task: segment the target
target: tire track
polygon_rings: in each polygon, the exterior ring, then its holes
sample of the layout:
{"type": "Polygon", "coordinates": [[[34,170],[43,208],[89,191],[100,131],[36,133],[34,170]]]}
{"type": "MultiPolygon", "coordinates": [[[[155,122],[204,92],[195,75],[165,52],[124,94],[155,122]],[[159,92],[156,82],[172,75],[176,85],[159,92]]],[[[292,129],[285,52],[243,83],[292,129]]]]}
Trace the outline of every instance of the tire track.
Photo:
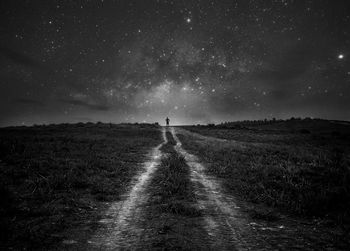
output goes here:
{"type": "Polygon", "coordinates": [[[136,248],[143,230],[139,227],[142,220],[142,206],[146,203],[148,198],[146,191],[148,184],[159,163],[162,156],[161,147],[167,143],[166,132],[164,127],[162,129],[163,142],[152,150],[148,161],[144,163],[144,171],[139,174],[134,180],[128,193],[123,196],[125,199],[119,202],[112,203],[106,212],[104,218],[99,221],[104,225],[89,241],[90,249],[105,250],[111,250],[129,248],[135,249],[136,248]]]}
{"type": "Polygon", "coordinates": [[[271,248],[263,239],[261,239],[252,232],[249,224],[248,217],[240,211],[233,197],[223,193],[218,181],[204,173],[204,167],[198,160],[196,156],[188,153],[182,148],[182,144],[176,135],[175,128],[172,126],[171,131],[174,138],[177,143],[175,147],[176,151],[184,157],[191,170],[191,179],[195,186],[199,207],[204,211],[204,218],[206,225],[206,229],[211,239],[212,248],[218,248],[221,250],[236,250],[263,249],[267,250],[271,248]]]}
{"type": "MultiPolygon", "coordinates": [[[[205,168],[198,160],[196,156],[187,152],[183,149],[182,144],[176,135],[176,132],[182,134],[186,137],[194,137],[198,139],[197,135],[180,128],[172,128],[172,134],[177,143],[176,148],[178,152],[184,156],[191,170],[191,178],[195,185],[196,192],[198,196],[198,203],[204,212],[204,219],[206,223],[208,233],[211,237],[212,245],[212,249],[217,248],[221,250],[348,250],[348,242],[344,237],[342,231],[324,226],[319,226],[313,221],[309,219],[303,219],[282,214],[279,215],[279,219],[275,221],[253,218],[248,213],[246,203],[240,201],[239,204],[242,208],[238,207],[235,198],[223,190],[218,179],[205,173],[205,168]]],[[[226,142],[214,141],[212,137],[205,141],[211,147],[215,148],[217,144],[221,144],[226,142]]],[[[204,140],[204,136],[199,138],[204,140]]]]}

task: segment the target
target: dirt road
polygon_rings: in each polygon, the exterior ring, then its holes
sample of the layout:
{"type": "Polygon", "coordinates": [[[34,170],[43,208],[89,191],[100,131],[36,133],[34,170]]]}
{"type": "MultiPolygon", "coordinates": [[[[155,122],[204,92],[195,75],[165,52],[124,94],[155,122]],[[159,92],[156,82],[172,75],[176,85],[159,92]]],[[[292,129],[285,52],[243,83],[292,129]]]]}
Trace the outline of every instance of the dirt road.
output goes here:
{"type": "Polygon", "coordinates": [[[146,190],[149,180],[156,169],[162,156],[160,149],[163,145],[167,143],[167,139],[165,135],[165,128],[162,128],[163,142],[152,150],[148,161],[144,163],[144,171],[135,178],[129,192],[124,197],[125,199],[119,202],[113,203],[107,211],[104,218],[99,221],[104,225],[92,238],[89,242],[91,246],[99,250],[113,250],[121,248],[130,248],[136,246],[142,233],[142,229],[139,228],[142,217],[142,206],[147,200],[147,195],[146,190]]]}
{"type": "Polygon", "coordinates": [[[198,201],[199,207],[204,211],[204,219],[206,223],[206,228],[211,239],[212,244],[212,248],[218,248],[221,250],[242,250],[256,248],[266,248],[266,250],[273,248],[261,238],[253,233],[250,228],[248,217],[240,211],[240,207],[236,203],[235,198],[223,193],[223,192],[218,181],[204,173],[205,169],[203,165],[199,162],[197,157],[189,153],[184,150],[180,141],[176,135],[175,128],[171,128],[172,134],[177,143],[175,148],[185,159],[191,170],[191,179],[195,186],[198,197],[198,201]]]}
{"type": "MultiPolygon", "coordinates": [[[[149,198],[149,186],[157,186],[151,178],[160,167],[161,159],[166,155],[162,151],[162,146],[175,142],[172,146],[179,155],[183,156],[190,171],[189,174],[196,198],[192,206],[200,211],[200,217],[190,218],[189,222],[193,225],[203,226],[204,235],[190,236],[185,237],[190,240],[197,243],[200,249],[209,250],[215,249],[224,250],[315,250],[321,249],[335,250],[334,241],[323,231],[316,229],[312,223],[301,221],[286,217],[274,222],[263,220],[253,220],[244,208],[246,205],[231,195],[224,191],[218,179],[209,175],[205,171],[205,166],[195,155],[191,154],[184,149],[177,135],[179,133],[183,133],[183,128],[179,130],[173,127],[162,128],[163,142],[152,150],[148,160],[144,164],[144,171],[137,175],[128,192],[123,197],[123,201],[112,203],[107,211],[102,213],[103,217],[100,221],[100,228],[90,239],[83,250],[95,250],[144,249],[145,242],[148,247],[152,247],[152,241],[157,238],[158,231],[152,231],[153,223],[158,220],[156,214],[152,220],[146,214],[146,209],[149,198]],[[172,139],[167,139],[166,132],[171,132],[172,139]]],[[[181,225],[182,228],[191,228],[191,226],[181,225]]],[[[79,250],[79,246],[75,246],[75,250],[79,250]]],[[[173,225],[178,223],[173,219],[173,225]]],[[[179,249],[186,249],[185,245],[179,249]]],[[[192,133],[186,132],[189,136],[192,133]]]]}

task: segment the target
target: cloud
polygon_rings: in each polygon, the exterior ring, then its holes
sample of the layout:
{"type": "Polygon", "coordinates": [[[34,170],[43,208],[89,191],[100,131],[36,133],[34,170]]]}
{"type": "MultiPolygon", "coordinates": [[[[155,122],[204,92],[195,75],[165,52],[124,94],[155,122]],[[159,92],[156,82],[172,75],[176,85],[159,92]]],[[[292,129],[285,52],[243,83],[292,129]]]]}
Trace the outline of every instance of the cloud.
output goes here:
{"type": "Polygon", "coordinates": [[[31,99],[25,98],[18,98],[20,99],[15,99],[14,102],[17,103],[28,105],[36,106],[40,106],[44,105],[44,103],[38,100],[31,99]]]}
{"type": "Polygon", "coordinates": [[[53,72],[47,65],[31,57],[24,54],[25,53],[18,52],[12,49],[8,48],[0,47],[0,54],[8,58],[14,62],[24,66],[26,66],[33,69],[39,70],[48,74],[53,72]]]}
{"type": "Polygon", "coordinates": [[[74,119],[77,121],[91,122],[96,121],[94,119],[87,117],[75,117],[74,119]]]}
{"type": "Polygon", "coordinates": [[[255,72],[253,75],[256,79],[274,83],[279,83],[293,80],[304,74],[308,70],[314,59],[316,52],[311,46],[304,45],[294,47],[286,51],[283,55],[279,57],[275,57],[269,64],[269,66],[255,72]]]}
{"type": "Polygon", "coordinates": [[[72,99],[64,99],[60,101],[67,104],[68,104],[85,107],[89,109],[94,110],[105,111],[110,110],[110,107],[106,105],[102,104],[99,104],[95,102],[91,102],[82,100],[72,99]]]}

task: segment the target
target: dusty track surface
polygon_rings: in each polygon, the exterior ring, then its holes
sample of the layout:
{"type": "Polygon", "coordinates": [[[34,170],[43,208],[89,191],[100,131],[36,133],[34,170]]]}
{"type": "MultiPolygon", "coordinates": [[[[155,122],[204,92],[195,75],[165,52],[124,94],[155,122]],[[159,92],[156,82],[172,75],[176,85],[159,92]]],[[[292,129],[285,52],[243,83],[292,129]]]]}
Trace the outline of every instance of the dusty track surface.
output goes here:
{"type": "Polygon", "coordinates": [[[256,248],[257,249],[271,249],[272,247],[261,238],[251,231],[248,217],[240,211],[233,197],[227,195],[224,195],[218,181],[204,173],[205,167],[199,162],[197,157],[186,152],[182,147],[181,143],[176,135],[174,127],[172,130],[172,134],[177,143],[175,148],[186,160],[191,170],[191,181],[195,184],[199,207],[204,211],[204,219],[206,223],[206,228],[211,239],[212,247],[210,248],[218,248],[221,250],[240,250],[256,248]]]}
{"type": "Polygon", "coordinates": [[[164,142],[162,143],[152,150],[149,161],[144,164],[144,172],[140,173],[131,186],[130,192],[123,196],[126,198],[121,202],[113,203],[107,211],[104,218],[99,221],[104,225],[89,242],[92,247],[99,250],[113,250],[123,248],[135,248],[135,246],[138,242],[142,233],[142,229],[139,228],[142,217],[142,206],[147,200],[146,188],[152,175],[156,169],[162,156],[160,149],[167,141],[165,134],[165,130],[164,127],[162,131],[164,142]]]}
{"type": "MultiPolygon", "coordinates": [[[[92,236],[86,245],[70,250],[140,250],[155,249],[153,241],[158,239],[157,235],[162,234],[157,231],[154,223],[161,220],[157,215],[147,218],[146,212],[150,186],[154,186],[152,178],[159,167],[160,161],[165,154],[161,152],[161,147],[167,143],[166,132],[170,131],[176,143],[175,150],[183,156],[190,171],[190,178],[196,197],[192,205],[200,210],[201,216],[183,221],[191,224],[180,224],[178,220],[172,221],[180,227],[179,231],[189,233],[183,236],[188,241],[197,242],[193,245],[202,250],[319,250],[336,250],[336,241],[325,231],[317,229],[312,222],[307,222],[286,217],[274,222],[252,219],[245,209],[245,204],[223,190],[219,179],[209,175],[205,171],[205,164],[201,163],[197,156],[189,153],[184,149],[177,135],[178,133],[201,140],[215,141],[215,138],[206,138],[182,129],[170,127],[162,129],[164,142],[152,150],[148,161],[144,163],[144,171],[137,175],[130,186],[129,192],[125,194],[120,202],[111,203],[108,209],[102,213],[99,230],[92,236]],[[196,226],[202,226],[202,234],[197,234],[192,229],[196,226]]],[[[186,249],[186,246],[181,246],[177,249],[186,249]]],[[[219,143],[227,143],[218,139],[219,143]]]]}

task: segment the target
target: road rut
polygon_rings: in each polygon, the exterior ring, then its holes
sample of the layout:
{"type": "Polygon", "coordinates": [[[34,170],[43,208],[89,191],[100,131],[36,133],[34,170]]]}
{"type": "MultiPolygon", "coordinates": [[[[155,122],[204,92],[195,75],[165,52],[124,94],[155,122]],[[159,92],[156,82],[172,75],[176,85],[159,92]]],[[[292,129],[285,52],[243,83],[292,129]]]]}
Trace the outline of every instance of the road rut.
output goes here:
{"type": "Polygon", "coordinates": [[[89,243],[94,247],[101,250],[114,250],[117,248],[135,248],[142,234],[143,229],[139,229],[140,223],[142,220],[141,206],[147,201],[147,195],[146,188],[161,159],[162,155],[160,148],[167,143],[167,139],[165,135],[165,128],[162,128],[163,142],[152,150],[148,161],[144,163],[144,171],[138,175],[132,184],[129,192],[122,197],[126,198],[119,202],[114,202],[107,211],[104,218],[99,221],[104,225],[91,239],[89,243]]]}
{"type": "MultiPolygon", "coordinates": [[[[219,179],[207,173],[203,164],[201,164],[197,156],[189,153],[184,149],[181,142],[176,134],[181,134],[191,140],[195,140],[204,141],[214,147],[218,144],[225,144],[226,142],[211,137],[207,138],[180,128],[171,128],[172,135],[177,143],[175,148],[185,159],[191,170],[191,179],[195,185],[198,203],[203,212],[206,228],[211,239],[212,246],[209,249],[219,248],[221,250],[321,250],[343,250],[347,244],[342,241],[338,232],[324,227],[319,227],[311,220],[296,218],[281,214],[278,220],[273,221],[258,219],[253,219],[248,212],[249,205],[237,199],[222,188],[221,183],[219,179]]],[[[230,142],[230,144],[235,144],[235,142],[230,142]]]]}
{"type": "Polygon", "coordinates": [[[191,179],[195,186],[199,207],[204,211],[204,219],[206,223],[206,228],[211,239],[212,248],[217,248],[229,250],[246,250],[260,246],[268,249],[269,245],[263,240],[257,240],[250,228],[249,225],[248,217],[240,211],[233,197],[223,193],[218,181],[204,173],[205,168],[198,160],[197,156],[187,153],[182,146],[182,144],[176,135],[175,128],[171,128],[171,130],[173,137],[177,143],[175,147],[176,151],[184,157],[191,170],[191,179]]]}
{"type": "Polygon", "coordinates": [[[148,161],[144,163],[144,170],[136,176],[129,188],[129,192],[124,195],[122,201],[111,203],[108,209],[102,213],[103,217],[100,221],[101,226],[91,238],[83,249],[79,248],[79,244],[73,246],[80,250],[135,250],[162,249],[162,246],[155,246],[161,235],[165,234],[156,230],[162,220],[166,223],[168,221],[177,226],[175,230],[189,234],[183,235],[173,235],[181,250],[187,248],[180,243],[190,242],[201,250],[210,250],[214,249],[227,250],[319,250],[320,248],[330,250],[342,250],[335,246],[336,242],[332,238],[328,230],[318,230],[312,223],[287,217],[274,222],[263,220],[252,219],[246,209],[246,204],[239,200],[223,189],[219,179],[207,173],[205,167],[195,155],[190,153],[185,150],[177,134],[181,134],[187,137],[197,137],[184,130],[172,127],[162,127],[163,142],[152,150],[148,161]],[[161,159],[170,153],[162,153],[162,146],[168,143],[166,132],[170,132],[174,140],[169,139],[169,144],[173,146],[177,153],[183,156],[190,171],[190,181],[193,185],[195,201],[186,201],[200,211],[200,216],[186,219],[174,214],[172,219],[164,218],[160,219],[158,214],[147,214],[147,208],[152,208],[147,204],[153,201],[149,199],[152,193],[150,187],[159,185],[153,178],[157,172],[162,169],[161,159]]]}

